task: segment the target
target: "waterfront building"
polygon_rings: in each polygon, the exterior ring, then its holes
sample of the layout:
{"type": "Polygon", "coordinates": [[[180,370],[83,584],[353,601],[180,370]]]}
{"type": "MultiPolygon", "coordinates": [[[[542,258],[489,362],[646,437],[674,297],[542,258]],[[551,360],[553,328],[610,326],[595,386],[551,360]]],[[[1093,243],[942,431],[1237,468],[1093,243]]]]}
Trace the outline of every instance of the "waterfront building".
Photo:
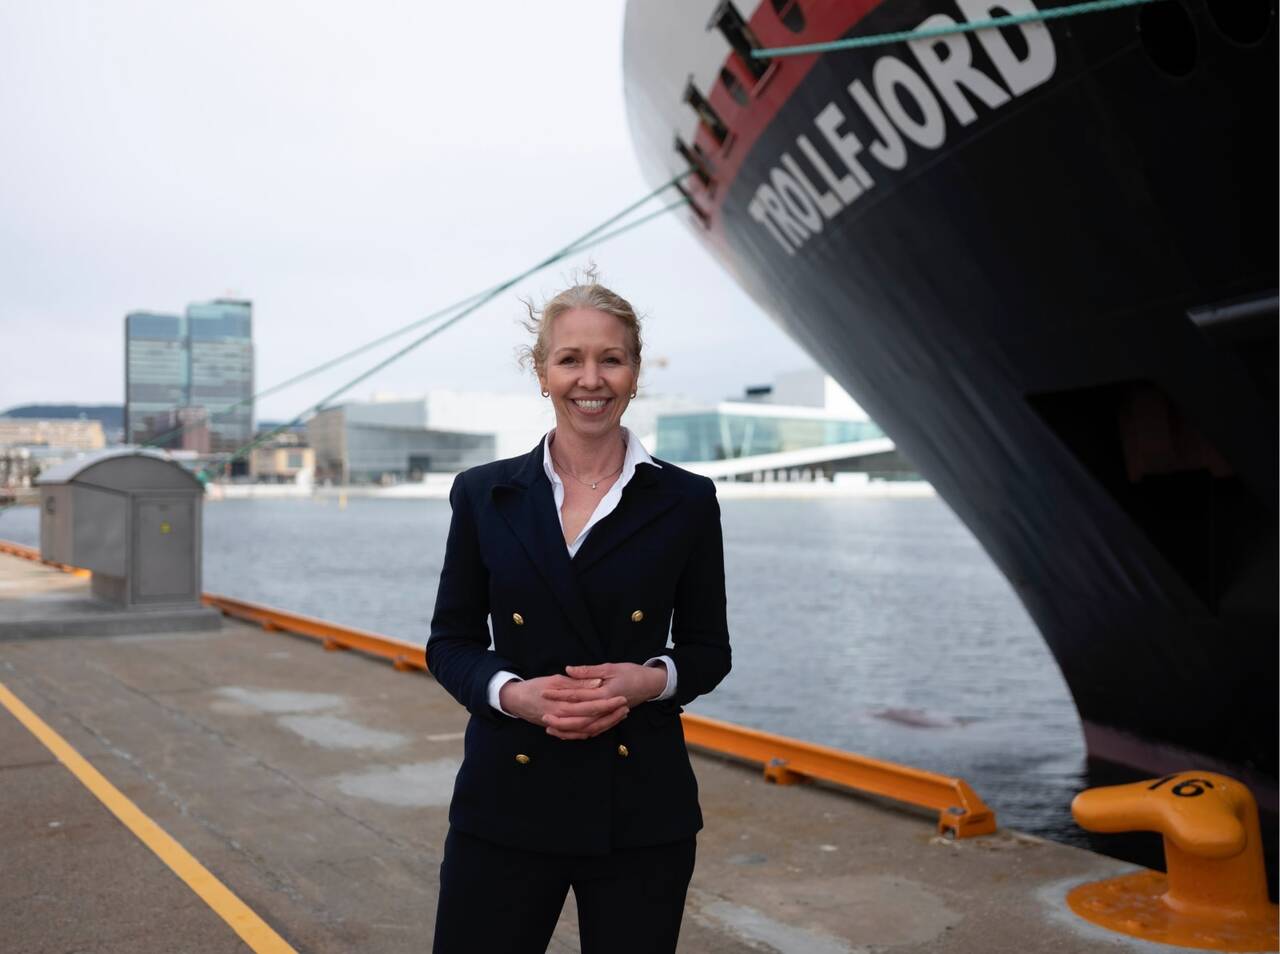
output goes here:
{"type": "Polygon", "coordinates": [[[253,383],[252,304],[247,301],[220,299],[188,306],[183,316],[137,311],[126,316],[126,375],[125,440],[129,443],[157,442],[163,447],[216,455],[231,452],[250,440],[253,427],[253,383]]]}
{"type": "Polygon", "coordinates": [[[33,481],[40,473],[68,460],[101,450],[107,445],[100,420],[80,419],[46,419],[0,416],[0,488],[14,489],[31,487],[33,481]]]}
{"type": "MultiPolygon", "coordinates": [[[[307,423],[307,439],[315,452],[316,479],[343,483],[418,481],[429,473],[454,473],[471,466],[527,453],[555,423],[551,402],[533,393],[502,393],[434,389],[422,396],[407,398],[378,394],[369,402],[350,402],[323,410],[307,423]]],[[[652,448],[657,420],[662,413],[696,407],[700,404],[678,396],[639,397],[631,402],[623,422],[652,448]]]]}
{"type": "Polygon", "coordinates": [[[320,411],[307,424],[307,436],[314,453],[316,479],[339,483],[387,483],[418,480],[430,472],[455,472],[497,458],[496,439],[492,432],[460,432],[432,426],[429,397],[407,400],[383,400],[368,402],[352,402],[320,411]]]}
{"type": "Polygon", "coordinates": [[[0,448],[20,446],[54,446],[81,452],[88,452],[104,449],[106,442],[103,427],[98,420],[52,420],[10,417],[0,417],[0,448]]]}
{"type": "Polygon", "coordinates": [[[123,406],[106,404],[30,404],[14,406],[0,412],[0,419],[8,418],[29,420],[33,419],[45,421],[96,421],[100,423],[107,444],[118,444],[123,442],[123,406]]]}
{"type": "Polygon", "coordinates": [[[882,477],[915,477],[913,469],[898,453],[879,426],[866,413],[830,376],[815,368],[779,375],[773,384],[745,388],[743,396],[695,409],[659,414],[657,424],[654,456],[680,463],[700,463],[745,458],[762,458],[789,452],[881,441],[887,446],[868,453],[806,463],[801,472],[774,474],[777,464],[762,465],[762,473],[738,473],[735,479],[832,479],[838,471],[856,471],[882,477]]]}
{"type": "Polygon", "coordinates": [[[313,473],[315,468],[315,456],[314,449],[306,446],[281,446],[277,447],[257,447],[251,453],[249,468],[250,476],[257,482],[280,483],[305,481],[307,475],[313,473]]]}
{"type": "Polygon", "coordinates": [[[782,375],[771,385],[747,387],[742,398],[726,400],[701,409],[663,414],[657,420],[656,456],[676,462],[710,461],[762,455],[884,437],[883,432],[831,378],[816,368],[782,375]]]}
{"type": "Polygon", "coordinates": [[[102,424],[99,420],[79,419],[45,419],[0,416],[0,502],[12,499],[13,493],[32,487],[34,481],[41,473],[69,460],[102,450],[107,445],[102,424]]]}
{"type": "MultiPolygon", "coordinates": [[[[345,403],[319,411],[306,425],[307,442],[314,450],[315,479],[337,483],[387,483],[422,480],[429,473],[454,473],[472,466],[528,452],[555,422],[550,402],[533,394],[505,394],[434,389],[422,396],[375,395],[371,401],[345,403]]],[[[704,462],[879,440],[886,442],[886,449],[869,452],[856,461],[838,459],[806,464],[808,479],[847,470],[894,476],[910,475],[911,466],[899,458],[881,430],[849,396],[819,370],[813,369],[779,376],[772,385],[748,388],[744,397],[709,405],[678,395],[641,396],[631,402],[623,421],[659,457],[678,462],[704,462]]]]}
{"type": "Polygon", "coordinates": [[[745,399],[724,401],[701,411],[662,415],[658,421],[655,456],[676,462],[710,461],[753,456],[882,438],[884,432],[871,420],[850,420],[822,409],[770,404],[745,399]]]}
{"type": "Polygon", "coordinates": [[[252,450],[248,459],[249,475],[255,482],[276,483],[310,483],[315,471],[315,451],[307,445],[304,433],[287,430],[276,434],[268,441],[252,450]]]}

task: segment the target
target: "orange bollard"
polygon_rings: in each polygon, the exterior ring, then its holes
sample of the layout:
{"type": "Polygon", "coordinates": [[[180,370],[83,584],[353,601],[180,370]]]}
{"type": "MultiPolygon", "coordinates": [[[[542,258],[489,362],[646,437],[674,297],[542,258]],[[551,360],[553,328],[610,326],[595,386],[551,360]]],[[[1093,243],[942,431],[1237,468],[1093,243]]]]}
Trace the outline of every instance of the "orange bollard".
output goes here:
{"type": "Polygon", "coordinates": [[[1276,951],[1280,949],[1279,908],[1269,902],[1256,804],[1247,786],[1217,773],[1188,771],[1135,783],[1091,789],[1077,795],[1072,804],[1073,816],[1082,827],[1097,832],[1155,831],[1162,834],[1168,875],[1147,871],[1078,886],[1069,893],[1066,900],[1076,915],[1115,931],[1163,943],[1223,951],[1276,951]]]}

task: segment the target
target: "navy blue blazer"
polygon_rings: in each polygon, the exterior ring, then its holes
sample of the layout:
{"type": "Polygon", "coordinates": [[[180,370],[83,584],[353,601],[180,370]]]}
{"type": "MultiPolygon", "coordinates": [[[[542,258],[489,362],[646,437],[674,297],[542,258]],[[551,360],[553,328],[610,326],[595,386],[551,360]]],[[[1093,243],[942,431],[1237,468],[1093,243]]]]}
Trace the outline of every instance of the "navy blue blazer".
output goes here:
{"type": "Polygon", "coordinates": [[[453,512],[426,653],[429,671],[471,714],[448,818],[457,829],[505,846],[554,853],[603,854],[619,848],[664,844],[692,836],[703,824],[679,715],[682,705],[714,688],[730,670],[720,515],[713,482],[663,461],[661,469],[639,464],[615,511],[595,525],[572,560],[564,541],[540,444],[528,455],[483,465],[457,475],[450,496],[453,512]],[[640,663],[664,653],[676,661],[677,689],[674,699],[637,705],[616,727],[589,740],[559,740],[543,728],[492,710],[486,694],[492,676],[505,669],[525,678],[564,673],[567,664],[640,663]]]}

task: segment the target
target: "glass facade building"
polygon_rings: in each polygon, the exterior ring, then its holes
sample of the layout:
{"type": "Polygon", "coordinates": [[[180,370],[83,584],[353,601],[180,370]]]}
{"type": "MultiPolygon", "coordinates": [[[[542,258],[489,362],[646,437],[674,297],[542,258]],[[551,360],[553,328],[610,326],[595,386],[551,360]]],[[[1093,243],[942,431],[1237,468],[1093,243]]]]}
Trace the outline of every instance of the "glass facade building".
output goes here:
{"type": "Polygon", "coordinates": [[[185,319],[176,315],[136,312],[126,316],[126,348],[125,443],[142,443],[162,434],[178,410],[187,406],[189,390],[189,358],[185,319]]]}
{"type": "Polygon", "coordinates": [[[655,456],[674,462],[714,461],[783,452],[886,437],[873,421],[836,418],[819,409],[793,407],[787,408],[751,402],[724,402],[714,410],[689,413],[664,414],[658,417],[655,456]]]}
{"type": "Polygon", "coordinates": [[[189,305],[186,312],[190,368],[189,406],[205,408],[210,439],[210,449],[213,453],[234,451],[252,439],[253,429],[254,360],[252,338],[252,304],[247,301],[217,300],[209,303],[189,305]]]}
{"type": "Polygon", "coordinates": [[[184,316],[137,312],[126,315],[126,370],[125,441],[133,444],[156,440],[185,425],[184,432],[159,441],[165,447],[195,449],[203,453],[229,453],[251,440],[253,431],[253,385],[252,304],[246,301],[219,300],[189,306],[184,316]]]}

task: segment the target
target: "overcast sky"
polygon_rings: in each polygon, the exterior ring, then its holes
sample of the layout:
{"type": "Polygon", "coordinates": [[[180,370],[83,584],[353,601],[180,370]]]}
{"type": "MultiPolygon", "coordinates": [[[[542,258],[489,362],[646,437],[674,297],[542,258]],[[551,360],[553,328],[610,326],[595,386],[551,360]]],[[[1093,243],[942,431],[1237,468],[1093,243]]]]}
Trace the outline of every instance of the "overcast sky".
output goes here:
{"type": "MultiPolygon", "coordinates": [[[[633,156],[621,90],[622,0],[469,3],[229,2],[98,2],[0,5],[0,330],[0,408],[31,402],[121,402],[123,398],[123,315],[137,309],[178,312],[189,302],[230,294],[252,299],[260,388],[519,272],[647,191],[633,156]]],[[[590,252],[606,280],[647,315],[646,351],[649,391],[712,399],[812,363],[733,283],[674,214],[590,252]]],[[[414,394],[435,386],[511,391],[535,386],[514,364],[513,349],[524,340],[516,295],[552,293],[571,266],[566,263],[523,284],[351,392],[362,399],[375,390],[414,394]]],[[[368,356],[260,403],[259,418],[290,417],[375,360],[368,356]]]]}

